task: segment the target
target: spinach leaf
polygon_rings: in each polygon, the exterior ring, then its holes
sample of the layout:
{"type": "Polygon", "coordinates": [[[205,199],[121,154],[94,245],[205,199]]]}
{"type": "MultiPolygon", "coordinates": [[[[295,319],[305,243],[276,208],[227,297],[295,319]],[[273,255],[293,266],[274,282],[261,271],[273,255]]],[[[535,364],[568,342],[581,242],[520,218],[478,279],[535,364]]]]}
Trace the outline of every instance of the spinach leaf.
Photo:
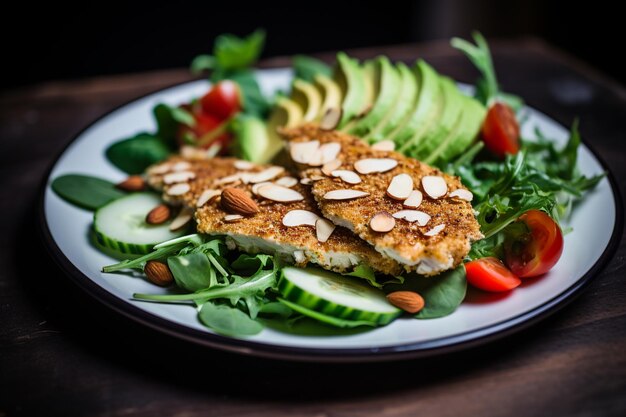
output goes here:
{"type": "Polygon", "coordinates": [[[215,304],[211,302],[205,302],[201,308],[198,317],[203,324],[221,334],[229,336],[250,336],[260,333],[264,327],[261,323],[252,319],[242,311],[236,308],[223,304],[215,304]]]}
{"type": "Polygon", "coordinates": [[[168,157],[170,153],[170,149],[166,146],[160,138],[148,133],[140,133],[134,137],[117,142],[111,145],[106,151],[106,156],[111,163],[123,171],[129,174],[140,174],[144,172],[147,167],[168,157]]]}
{"type": "Polygon", "coordinates": [[[404,290],[417,292],[422,296],[425,302],[424,308],[413,317],[420,319],[429,319],[447,316],[456,310],[465,297],[467,285],[464,266],[462,265],[457,268],[443,273],[434,277],[408,276],[403,284],[392,284],[384,287],[386,292],[390,292],[404,290]]]}
{"type": "Polygon", "coordinates": [[[201,252],[196,252],[185,255],[168,257],[167,261],[168,265],[174,277],[176,284],[181,288],[191,291],[196,291],[216,286],[220,284],[216,273],[207,255],[201,252]]]}
{"type": "Polygon", "coordinates": [[[61,198],[70,203],[89,210],[94,210],[118,198],[125,196],[127,194],[116,188],[115,184],[105,180],[95,177],[77,174],[67,174],[56,178],[52,181],[51,186],[52,190],[61,198]]]}
{"type": "Polygon", "coordinates": [[[376,281],[375,273],[373,269],[367,265],[361,264],[356,267],[352,272],[343,274],[344,275],[360,278],[367,280],[369,284],[373,286],[378,288],[382,288],[384,286],[376,281]]]}
{"type": "Polygon", "coordinates": [[[327,324],[342,328],[350,328],[364,326],[376,327],[376,323],[362,320],[348,320],[334,317],[315,311],[281,298],[278,298],[279,302],[282,303],[291,309],[303,315],[327,324]]]}
{"type": "Polygon", "coordinates": [[[262,52],[265,40],[265,31],[261,29],[257,30],[243,39],[231,34],[220,35],[215,41],[213,52],[217,66],[226,70],[237,70],[247,68],[254,65],[262,52]]]}
{"type": "Polygon", "coordinates": [[[293,310],[288,307],[284,304],[278,301],[267,301],[259,308],[259,313],[263,315],[274,315],[280,317],[284,319],[289,317],[293,314],[293,310]]]}
{"type": "Polygon", "coordinates": [[[196,123],[192,114],[180,107],[174,107],[163,104],[159,104],[153,108],[153,112],[157,125],[157,132],[156,136],[162,140],[167,145],[173,148],[175,147],[175,136],[181,124],[191,127],[194,127],[196,123]]]}
{"type": "Polygon", "coordinates": [[[243,253],[236,260],[231,263],[231,267],[236,270],[245,271],[247,275],[253,275],[257,273],[262,269],[270,265],[273,259],[271,255],[261,254],[252,255],[243,253]]]}
{"type": "Polygon", "coordinates": [[[332,71],[331,67],[322,61],[315,58],[303,55],[297,55],[293,57],[293,66],[296,78],[299,78],[311,83],[314,82],[315,75],[324,75],[329,77],[332,75],[332,71]]]}

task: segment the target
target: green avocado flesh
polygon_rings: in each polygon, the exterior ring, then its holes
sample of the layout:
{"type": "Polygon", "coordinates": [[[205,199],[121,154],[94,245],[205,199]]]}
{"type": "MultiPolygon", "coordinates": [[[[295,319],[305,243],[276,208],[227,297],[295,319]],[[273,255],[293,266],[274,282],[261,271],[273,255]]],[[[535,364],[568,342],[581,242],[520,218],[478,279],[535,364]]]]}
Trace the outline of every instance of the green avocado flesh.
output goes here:
{"type": "Polygon", "coordinates": [[[314,121],[317,117],[320,111],[322,104],[322,97],[320,92],[313,84],[297,78],[293,83],[292,90],[291,99],[299,105],[303,111],[303,121],[306,122],[314,121]]]}
{"type": "Polygon", "coordinates": [[[338,127],[343,127],[348,121],[352,119],[363,111],[364,105],[368,99],[369,89],[365,77],[365,73],[356,60],[349,57],[344,53],[340,52],[337,56],[337,63],[334,73],[333,78],[340,88],[343,97],[342,106],[342,117],[338,127]]]}

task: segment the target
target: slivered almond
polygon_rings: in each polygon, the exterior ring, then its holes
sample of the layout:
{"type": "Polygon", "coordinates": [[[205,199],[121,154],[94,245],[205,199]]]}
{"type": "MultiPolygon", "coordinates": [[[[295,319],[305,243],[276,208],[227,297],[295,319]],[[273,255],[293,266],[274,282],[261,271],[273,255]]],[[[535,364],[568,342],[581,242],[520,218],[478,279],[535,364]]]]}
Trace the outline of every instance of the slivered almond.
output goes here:
{"type": "Polygon", "coordinates": [[[331,130],[335,129],[338,125],[342,117],[342,113],[343,113],[341,108],[328,108],[321,119],[319,127],[324,130],[331,130]]]}
{"type": "Polygon", "coordinates": [[[369,193],[362,191],[350,189],[337,189],[339,190],[328,191],[323,197],[324,199],[329,200],[346,200],[364,197],[369,195],[369,193]]]}
{"type": "Polygon", "coordinates": [[[122,190],[132,192],[145,190],[146,186],[145,180],[139,175],[132,175],[123,181],[117,184],[116,187],[122,190]]]}
{"type": "Polygon", "coordinates": [[[252,215],[258,212],[259,208],[255,201],[246,194],[243,190],[232,187],[228,187],[223,190],[221,194],[221,205],[223,209],[231,213],[245,215],[247,216],[252,215]]]}
{"type": "Polygon", "coordinates": [[[321,169],[322,173],[326,175],[331,176],[332,171],[334,171],[338,169],[342,164],[341,160],[337,159],[335,159],[331,161],[324,164],[321,169]]]}
{"type": "Polygon", "coordinates": [[[318,149],[309,157],[308,161],[308,165],[311,166],[315,167],[323,165],[323,156],[322,152],[318,149]]]}
{"type": "Polygon", "coordinates": [[[421,180],[422,187],[428,196],[434,199],[442,197],[446,194],[448,189],[445,181],[443,177],[439,176],[424,176],[421,180]]]}
{"type": "Polygon", "coordinates": [[[282,202],[291,202],[303,200],[304,196],[298,192],[292,189],[285,187],[273,184],[269,184],[258,189],[258,194],[263,197],[273,201],[282,202]]]}
{"type": "Polygon", "coordinates": [[[242,160],[238,160],[234,162],[234,166],[236,169],[243,170],[249,170],[255,167],[255,164],[249,161],[242,160]]]}
{"type": "Polygon", "coordinates": [[[457,198],[464,201],[471,202],[473,199],[473,194],[468,190],[460,188],[449,193],[449,197],[453,198],[457,198]]]}
{"type": "Polygon", "coordinates": [[[169,268],[165,263],[155,260],[151,260],[145,263],[144,272],[149,280],[153,283],[160,286],[166,286],[172,284],[174,280],[173,276],[169,268]]]}
{"type": "Polygon", "coordinates": [[[388,158],[366,158],[358,161],[354,163],[354,167],[356,171],[362,174],[381,173],[386,172],[394,168],[398,165],[398,161],[394,159],[388,158]]]}
{"type": "Polygon", "coordinates": [[[377,232],[385,233],[390,231],[394,228],[395,224],[395,218],[387,212],[383,211],[375,214],[370,220],[369,224],[371,229],[377,232]]]}
{"type": "Polygon", "coordinates": [[[282,220],[282,224],[287,227],[306,226],[315,226],[316,221],[321,218],[316,214],[307,210],[291,210],[285,214],[282,220]]]}
{"type": "Polygon", "coordinates": [[[416,208],[420,206],[422,201],[423,197],[422,193],[418,190],[412,190],[409,196],[403,203],[404,206],[410,208],[416,208]]]}
{"type": "Polygon", "coordinates": [[[199,196],[197,201],[196,203],[196,207],[201,207],[205,205],[205,204],[221,194],[221,191],[212,189],[207,189],[199,196]]]}
{"type": "Polygon", "coordinates": [[[162,164],[156,165],[149,168],[147,172],[152,175],[161,175],[171,171],[172,164],[170,163],[164,163],[162,164]]]}
{"type": "Polygon", "coordinates": [[[160,204],[152,209],[146,216],[145,222],[149,224],[154,225],[161,224],[165,222],[170,218],[171,212],[170,207],[164,204],[160,204]]]}
{"type": "Polygon", "coordinates": [[[332,234],[336,226],[331,222],[327,220],[322,218],[318,218],[315,224],[317,240],[322,243],[326,242],[332,234]]]}
{"type": "Polygon", "coordinates": [[[186,171],[190,169],[191,168],[191,164],[188,162],[184,161],[180,161],[175,163],[174,163],[171,168],[171,170],[175,172],[186,171]]]}
{"type": "Polygon", "coordinates": [[[336,142],[329,142],[321,145],[318,151],[322,153],[322,164],[325,164],[336,159],[341,150],[341,144],[336,142]]]}
{"type": "Polygon", "coordinates": [[[383,140],[376,143],[371,146],[371,149],[382,151],[394,151],[395,149],[395,142],[394,142],[390,140],[383,140]]]}
{"type": "Polygon", "coordinates": [[[271,182],[263,182],[255,184],[254,184],[251,189],[253,194],[258,195],[259,195],[258,190],[262,187],[266,185],[270,185],[274,183],[271,182]]]}
{"type": "Polygon", "coordinates": [[[314,181],[310,178],[304,178],[300,180],[300,183],[304,185],[311,185],[313,182],[314,181]]]}
{"type": "Polygon", "coordinates": [[[297,142],[291,143],[289,149],[291,158],[297,163],[306,164],[308,163],[312,155],[316,152],[320,145],[320,141],[314,140],[313,141],[301,142],[297,142]]]}
{"type": "Polygon", "coordinates": [[[241,174],[237,173],[237,174],[230,175],[216,180],[215,179],[214,184],[219,185],[234,183],[235,182],[240,181],[241,177],[241,174]]]}
{"type": "Polygon", "coordinates": [[[387,297],[388,301],[395,306],[409,313],[414,314],[418,312],[424,308],[425,302],[423,298],[419,293],[411,291],[396,291],[388,294],[387,297]]]}
{"type": "Polygon", "coordinates": [[[163,180],[164,184],[171,184],[184,182],[195,178],[195,173],[190,171],[177,171],[179,172],[174,172],[164,175],[163,180]]]}
{"type": "Polygon", "coordinates": [[[284,172],[285,169],[283,167],[273,166],[262,171],[256,174],[250,178],[249,182],[253,184],[263,182],[269,181],[273,179],[284,172]]]}
{"type": "Polygon", "coordinates": [[[181,229],[189,223],[193,217],[193,209],[185,206],[180,211],[176,217],[174,218],[169,227],[170,231],[175,231],[181,229]]]}
{"type": "Polygon", "coordinates": [[[229,215],[225,215],[223,219],[227,222],[234,222],[240,220],[244,218],[242,215],[236,214],[227,214],[229,215]]]}
{"type": "Polygon", "coordinates": [[[173,185],[167,189],[166,193],[171,196],[177,196],[182,195],[190,191],[190,185],[187,183],[180,183],[173,185]]]}
{"type": "Polygon", "coordinates": [[[424,233],[425,236],[429,236],[430,237],[438,235],[440,232],[444,230],[445,226],[445,224],[440,224],[436,226],[435,226],[424,233]]]}
{"type": "Polygon", "coordinates": [[[331,172],[331,176],[340,178],[343,181],[350,184],[357,184],[362,182],[361,178],[354,171],[348,170],[335,170],[331,172]]]}
{"type": "Polygon", "coordinates": [[[280,178],[279,179],[275,181],[275,184],[289,188],[294,186],[299,182],[296,178],[288,176],[280,178]]]}
{"type": "Polygon", "coordinates": [[[206,150],[198,148],[194,146],[185,145],[180,148],[180,155],[184,158],[188,159],[203,160],[209,158],[207,154],[206,150]]]}
{"type": "Polygon", "coordinates": [[[431,220],[431,216],[421,211],[415,210],[401,210],[393,214],[393,217],[399,219],[403,219],[409,222],[416,222],[420,226],[424,226],[431,220]]]}
{"type": "Polygon", "coordinates": [[[390,197],[397,200],[403,200],[407,199],[410,195],[413,189],[413,180],[411,176],[403,173],[404,174],[399,174],[393,177],[385,193],[390,197]]]}

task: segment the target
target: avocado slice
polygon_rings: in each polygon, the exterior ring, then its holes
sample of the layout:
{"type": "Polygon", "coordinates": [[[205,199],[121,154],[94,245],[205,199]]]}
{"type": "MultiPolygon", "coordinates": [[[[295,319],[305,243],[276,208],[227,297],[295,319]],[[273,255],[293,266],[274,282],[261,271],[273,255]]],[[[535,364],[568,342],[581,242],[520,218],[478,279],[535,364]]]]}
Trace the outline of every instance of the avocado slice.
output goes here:
{"type": "Polygon", "coordinates": [[[341,52],[337,54],[337,64],[334,71],[333,78],[340,88],[343,97],[342,108],[342,117],[338,127],[344,126],[347,122],[363,112],[367,104],[369,89],[366,81],[364,72],[356,60],[348,57],[345,53],[341,52]]]}
{"type": "Polygon", "coordinates": [[[399,125],[396,129],[389,133],[388,138],[396,142],[397,147],[400,151],[404,151],[413,145],[413,141],[418,142],[425,133],[433,120],[438,118],[441,110],[442,97],[438,74],[432,67],[423,60],[418,60],[413,68],[413,72],[418,84],[419,91],[412,110],[399,125]]]}
{"type": "Polygon", "coordinates": [[[462,95],[462,101],[463,101],[461,118],[457,125],[439,146],[423,161],[441,167],[466,150],[477,136],[481,128],[484,119],[486,115],[486,108],[474,98],[468,96],[462,95]]]}
{"type": "Polygon", "coordinates": [[[315,120],[320,111],[322,100],[321,94],[317,88],[312,84],[301,79],[294,79],[292,87],[291,99],[303,109],[303,121],[307,122],[315,120]]]}
{"type": "Polygon", "coordinates": [[[394,101],[400,88],[400,76],[387,57],[381,56],[373,60],[366,63],[365,68],[366,77],[369,81],[371,86],[370,91],[374,92],[373,97],[375,97],[369,112],[361,118],[356,121],[354,125],[349,128],[349,133],[359,136],[363,136],[377,126],[394,105],[394,101]]]}
{"type": "Polygon", "coordinates": [[[428,157],[432,151],[436,149],[439,145],[448,135],[453,129],[460,119],[463,100],[461,94],[453,80],[447,77],[440,77],[440,82],[443,94],[444,104],[443,111],[438,121],[429,130],[427,135],[417,145],[412,148],[412,155],[418,159],[422,159],[428,157]]]}
{"type": "Polygon", "coordinates": [[[371,142],[377,142],[386,138],[386,135],[396,129],[407,117],[413,108],[417,99],[418,91],[418,82],[411,70],[406,64],[399,62],[396,66],[400,79],[400,87],[395,97],[392,106],[382,120],[363,138],[371,142]]]}
{"type": "Polygon", "coordinates": [[[257,163],[268,163],[282,149],[283,145],[282,141],[278,135],[275,128],[271,129],[263,120],[255,116],[239,114],[234,121],[234,130],[236,133],[236,140],[234,143],[234,153],[237,157],[257,163]]]}
{"type": "Polygon", "coordinates": [[[321,74],[317,74],[314,78],[315,85],[320,93],[322,101],[320,107],[316,120],[320,120],[329,108],[341,108],[342,96],[341,89],[333,79],[321,74]]]}

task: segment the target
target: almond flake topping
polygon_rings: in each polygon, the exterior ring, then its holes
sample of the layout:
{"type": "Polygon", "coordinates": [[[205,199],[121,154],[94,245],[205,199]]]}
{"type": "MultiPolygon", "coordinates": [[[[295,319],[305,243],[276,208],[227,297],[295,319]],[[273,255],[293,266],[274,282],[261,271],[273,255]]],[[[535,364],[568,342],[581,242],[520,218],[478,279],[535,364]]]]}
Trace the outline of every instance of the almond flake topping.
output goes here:
{"type": "Polygon", "coordinates": [[[334,142],[329,142],[321,145],[318,151],[322,153],[322,164],[325,164],[336,159],[341,150],[341,144],[334,142]]]}
{"type": "Polygon", "coordinates": [[[336,128],[339,124],[341,120],[343,112],[341,108],[328,108],[322,118],[319,127],[323,130],[332,130],[336,128]]]}
{"type": "Polygon", "coordinates": [[[445,224],[440,224],[436,226],[435,226],[423,234],[426,236],[428,236],[430,237],[438,235],[445,227],[445,224]]]}
{"type": "Polygon", "coordinates": [[[244,218],[242,215],[236,214],[228,214],[224,216],[224,221],[228,222],[232,222],[243,219],[244,218]]]}
{"type": "Polygon", "coordinates": [[[258,194],[263,197],[267,199],[279,202],[289,202],[300,201],[304,199],[304,196],[298,192],[289,188],[273,184],[269,184],[258,189],[258,194]]]}
{"type": "Polygon", "coordinates": [[[191,168],[191,164],[188,162],[184,161],[180,161],[173,164],[171,168],[172,171],[177,172],[189,170],[191,168]]]}
{"type": "Polygon", "coordinates": [[[326,163],[322,166],[322,172],[326,175],[331,176],[332,171],[334,171],[340,168],[342,164],[341,160],[337,159],[335,159],[331,161],[326,163]]]}
{"type": "Polygon", "coordinates": [[[327,241],[334,231],[336,226],[328,220],[322,218],[318,218],[315,224],[316,232],[316,236],[319,242],[323,243],[327,241]]]}
{"type": "Polygon", "coordinates": [[[442,197],[446,194],[448,190],[447,185],[443,177],[439,176],[424,176],[421,180],[422,187],[428,196],[434,199],[442,197]]]}
{"type": "Polygon", "coordinates": [[[254,184],[271,180],[284,172],[284,167],[273,166],[262,171],[253,176],[249,180],[249,182],[254,184]]]}
{"type": "Polygon", "coordinates": [[[350,189],[337,189],[339,190],[328,191],[323,197],[324,199],[329,200],[346,200],[364,197],[369,195],[369,193],[362,191],[350,189]]]}
{"type": "Polygon", "coordinates": [[[291,187],[292,187],[298,183],[298,180],[293,177],[288,176],[280,178],[276,182],[275,180],[275,184],[290,188],[291,187]]]}
{"type": "Polygon", "coordinates": [[[381,173],[386,172],[394,168],[398,165],[398,161],[394,159],[388,158],[366,158],[358,161],[354,163],[354,167],[356,171],[362,174],[381,173]]]}
{"type": "Polygon", "coordinates": [[[170,230],[173,231],[180,229],[186,225],[190,222],[193,216],[193,209],[185,206],[181,210],[171,223],[169,227],[170,230]]]}
{"type": "Polygon", "coordinates": [[[385,233],[390,231],[394,228],[395,224],[395,218],[387,212],[383,211],[375,214],[371,219],[369,224],[371,229],[377,232],[385,233]]]}
{"type": "Polygon", "coordinates": [[[187,183],[178,183],[172,186],[166,191],[168,195],[175,196],[177,196],[182,195],[190,191],[190,185],[187,183]]]}
{"type": "Polygon", "coordinates": [[[287,227],[306,226],[311,226],[315,227],[316,223],[321,217],[316,214],[307,210],[291,210],[283,217],[282,221],[283,225],[287,227]]]}
{"type": "Polygon", "coordinates": [[[243,160],[238,160],[234,162],[234,166],[236,169],[243,170],[249,170],[255,167],[255,164],[251,162],[243,160]]]}
{"type": "Polygon", "coordinates": [[[393,214],[393,218],[402,219],[412,223],[416,221],[419,226],[424,226],[431,220],[431,216],[421,211],[415,210],[401,210],[393,214]]]}
{"type": "Polygon", "coordinates": [[[413,189],[413,180],[410,175],[403,173],[393,177],[386,191],[387,195],[392,198],[398,200],[406,200],[410,195],[413,189]]]}
{"type": "Polygon", "coordinates": [[[190,171],[181,171],[177,172],[174,172],[167,174],[163,177],[163,182],[166,184],[171,184],[183,182],[190,180],[195,178],[195,173],[190,171]]]}
{"type": "Polygon", "coordinates": [[[251,189],[252,193],[256,195],[260,195],[259,194],[258,190],[262,187],[264,186],[274,184],[271,182],[263,182],[255,184],[254,184],[251,189]]]}
{"type": "Polygon", "coordinates": [[[394,142],[390,140],[383,140],[376,143],[371,146],[371,149],[382,151],[394,151],[395,149],[395,142],[394,142]]]}
{"type": "Polygon", "coordinates": [[[403,203],[404,206],[410,208],[418,208],[420,205],[422,201],[423,197],[422,193],[418,190],[412,190],[409,196],[403,203]]]}
{"type": "Polygon", "coordinates": [[[161,175],[167,173],[171,171],[172,165],[171,163],[163,163],[149,168],[148,173],[152,175],[161,175]]]}
{"type": "Polygon", "coordinates": [[[237,173],[232,175],[221,178],[214,181],[214,184],[218,185],[227,184],[233,183],[239,181],[241,178],[241,174],[237,173]]]}
{"type": "Polygon", "coordinates": [[[204,191],[203,192],[199,197],[196,204],[196,207],[201,207],[214,198],[220,195],[221,193],[222,192],[218,190],[208,189],[204,191]]]}
{"type": "Polygon", "coordinates": [[[289,148],[291,157],[295,162],[303,164],[308,164],[311,157],[318,149],[321,143],[317,140],[302,142],[295,142],[291,143],[289,148]]]}
{"type": "Polygon", "coordinates": [[[457,198],[464,201],[471,202],[473,199],[473,194],[468,190],[460,188],[449,193],[449,197],[453,198],[457,198]]]}
{"type": "Polygon", "coordinates": [[[348,170],[335,170],[331,172],[331,176],[340,178],[343,181],[350,184],[357,184],[362,182],[360,177],[354,171],[348,170]]]}

